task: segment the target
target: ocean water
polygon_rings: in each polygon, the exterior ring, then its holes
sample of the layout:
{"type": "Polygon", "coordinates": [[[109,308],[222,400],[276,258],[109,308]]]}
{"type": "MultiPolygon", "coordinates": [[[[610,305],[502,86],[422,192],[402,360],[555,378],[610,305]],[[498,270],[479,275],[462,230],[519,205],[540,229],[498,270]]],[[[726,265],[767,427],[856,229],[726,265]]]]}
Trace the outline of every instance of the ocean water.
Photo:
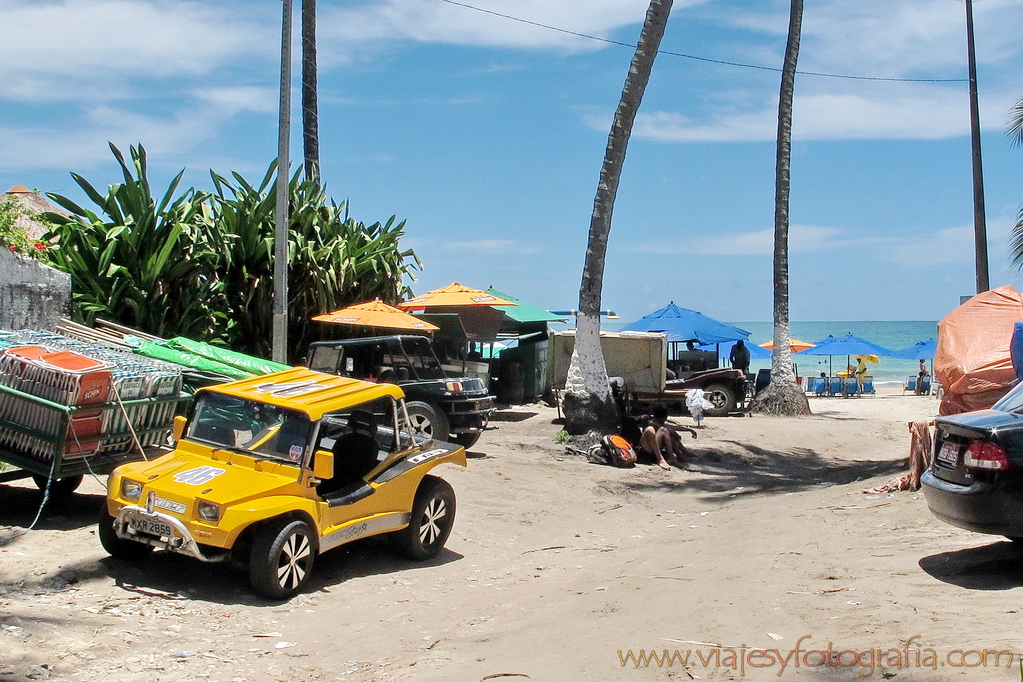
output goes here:
{"type": "MultiPolygon", "coordinates": [[[[894,351],[898,351],[930,338],[937,338],[937,321],[840,321],[836,322],[790,322],[790,337],[815,343],[831,335],[837,338],[850,333],[867,341],[894,351]]],[[[918,374],[919,361],[896,359],[880,356],[878,365],[867,365],[876,384],[906,381],[906,376],[918,374]]],[[[812,356],[795,353],[792,357],[800,376],[818,376],[822,370],[831,374],[828,356],[812,356]]],[[[735,326],[750,332],[750,343],[761,344],[773,340],[773,322],[729,322],[735,326]]],[[[844,369],[848,358],[844,356],[834,356],[830,358],[832,371],[836,372],[844,369]]],[[[751,371],[770,367],[770,359],[751,361],[751,371]]]]}

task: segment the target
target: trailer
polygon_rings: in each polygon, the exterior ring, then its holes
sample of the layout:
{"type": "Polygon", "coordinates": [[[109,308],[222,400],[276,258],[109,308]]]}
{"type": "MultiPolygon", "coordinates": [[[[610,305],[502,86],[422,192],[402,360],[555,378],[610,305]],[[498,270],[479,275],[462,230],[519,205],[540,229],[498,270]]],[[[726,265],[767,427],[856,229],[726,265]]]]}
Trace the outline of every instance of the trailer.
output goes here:
{"type": "MultiPolygon", "coordinates": [[[[659,332],[640,332],[636,331],[612,332],[600,331],[600,338],[608,376],[623,379],[625,396],[631,410],[645,409],[652,405],[663,405],[672,411],[685,412],[685,399],[691,389],[700,388],[714,407],[705,412],[710,416],[724,416],[745,407],[749,383],[741,370],[716,367],[716,353],[693,351],[684,356],[690,360],[700,358],[705,364],[707,355],[714,357],[714,367],[697,371],[689,371],[689,367],[676,365],[678,372],[677,378],[668,379],[667,334],[659,332]]],[[[551,373],[550,384],[556,394],[564,390],[575,342],[574,330],[555,332],[551,337],[548,367],[551,373]]]]}

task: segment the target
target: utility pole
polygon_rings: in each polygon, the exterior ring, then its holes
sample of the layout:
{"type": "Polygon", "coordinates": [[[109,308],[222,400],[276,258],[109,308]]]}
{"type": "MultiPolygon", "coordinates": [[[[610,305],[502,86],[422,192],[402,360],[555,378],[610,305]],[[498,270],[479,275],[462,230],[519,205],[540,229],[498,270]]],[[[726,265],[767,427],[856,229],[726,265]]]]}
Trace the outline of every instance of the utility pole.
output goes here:
{"type": "Polygon", "coordinates": [[[279,136],[277,168],[275,219],[273,320],[272,337],[272,359],[276,362],[287,363],[288,300],[288,241],[290,157],[290,120],[291,70],[292,0],[283,0],[280,97],[279,114],[279,136]]]}
{"type": "Polygon", "coordinates": [[[977,294],[990,290],[986,227],[985,204],[983,181],[978,93],[972,5],[972,0],[965,0],[966,12],[971,124],[975,240],[977,294]]]}

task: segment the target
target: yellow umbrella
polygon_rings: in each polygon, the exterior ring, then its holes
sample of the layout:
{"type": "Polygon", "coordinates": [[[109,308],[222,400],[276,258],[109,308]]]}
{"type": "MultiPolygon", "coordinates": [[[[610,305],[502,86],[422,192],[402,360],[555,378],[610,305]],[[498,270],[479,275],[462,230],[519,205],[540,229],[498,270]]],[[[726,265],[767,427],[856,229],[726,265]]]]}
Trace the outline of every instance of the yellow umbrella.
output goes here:
{"type": "MultiPolygon", "coordinates": [[[[791,352],[795,353],[815,347],[815,344],[795,339],[789,338],[791,352]]],[[[773,340],[759,345],[762,347],[773,351],[774,344],[773,340]]]]}
{"type": "Polygon", "coordinates": [[[872,364],[874,365],[879,364],[879,356],[871,354],[869,355],[854,355],[850,357],[859,360],[863,360],[867,364],[872,364]]]}
{"type": "Polygon", "coordinates": [[[374,301],[350,306],[326,314],[315,316],[312,320],[330,323],[387,328],[432,331],[440,329],[436,326],[376,299],[374,301]]]}
{"type": "Polygon", "coordinates": [[[499,298],[483,290],[470,288],[456,282],[449,286],[430,291],[425,294],[399,304],[403,310],[424,310],[431,307],[458,306],[515,306],[514,302],[499,298]]]}

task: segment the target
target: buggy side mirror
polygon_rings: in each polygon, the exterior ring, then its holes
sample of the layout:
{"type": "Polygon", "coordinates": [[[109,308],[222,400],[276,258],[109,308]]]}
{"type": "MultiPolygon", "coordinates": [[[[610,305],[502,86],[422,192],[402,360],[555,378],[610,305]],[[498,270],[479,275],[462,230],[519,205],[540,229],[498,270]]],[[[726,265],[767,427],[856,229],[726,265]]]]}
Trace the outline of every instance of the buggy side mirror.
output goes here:
{"type": "Polygon", "coordinates": [[[183,435],[187,421],[187,417],[180,415],[174,417],[172,428],[172,433],[173,441],[176,443],[180,441],[183,435]]]}
{"type": "Polygon", "coordinates": [[[334,476],[334,454],[326,450],[316,450],[314,457],[314,466],[313,473],[315,477],[321,480],[331,480],[334,476]]]}

